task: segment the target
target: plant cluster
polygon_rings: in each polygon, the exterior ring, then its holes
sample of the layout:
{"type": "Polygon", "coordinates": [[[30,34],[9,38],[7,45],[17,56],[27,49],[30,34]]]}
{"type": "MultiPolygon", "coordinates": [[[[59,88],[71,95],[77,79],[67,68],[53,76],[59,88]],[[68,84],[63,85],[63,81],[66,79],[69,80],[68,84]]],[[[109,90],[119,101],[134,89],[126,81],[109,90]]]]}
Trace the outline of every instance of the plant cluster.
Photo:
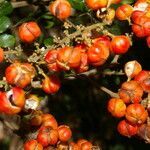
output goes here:
{"type": "MultiPolygon", "coordinates": [[[[80,139],[76,142],[70,142],[72,134],[70,127],[66,125],[59,125],[54,117],[50,114],[46,114],[38,110],[41,103],[39,95],[34,94],[33,90],[42,89],[47,94],[54,94],[58,92],[64,79],[74,79],[83,74],[88,77],[91,70],[95,70],[95,74],[101,72],[101,74],[107,73],[106,70],[118,64],[117,59],[129,51],[132,46],[133,37],[146,39],[147,45],[150,48],[150,2],[147,0],[128,1],[120,0],[86,0],[79,3],[81,8],[75,8],[74,0],[55,0],[47,4],[47,1],[35,2],[31,3],[36,11],[28,18],[24,18],[19,23],[16,17],[17,22],[12,25],[9,16],[15,8],[31,5],[27,2],[23,3],[18,7],[19,2],[10,2],[3,0],[0,4],[0,65],[5,65],[4,72],[2,69],[2,78],[0,82],[0,113],[7,115],[19,115],[23,118],[28,116],[26,121],[29,123],[30,128],[35,127],[37,130],[36,137],[26,141],[24,145],[24,150],[40,150],[49,148],[61,150],[61,149],[84,150],[99,149],[99,147],[95,146],[90,142],[84,139],[80,139]],[[35,19],[39,14],[37,8],[46,11],[37,20],[31,19],[34,15],[35,19]],[[87,23],[81,22],[83,18],[78,22],[78,18],[84,16],[87,23]],[[116,25],[116,20],[118,29],[123,32],[114,33],[116,25]],[[45,29],[41,24],[46,22],[45,29]],[[128,29],[124,28],[128,23],[128,29]],[[7,31],[13,34],[6,34],[7,31]],[[27,46],[31,51],[26,50],[27,46]],[[55,26],[57,30],[53,32],[55,26]],[[76,12],[79,11],[80,15],[76,12]]],[[[108,103],[108,111],[116,118],[125,118],[119,122],[117,127],[118,131],[121,135],[129,137],[137,135],[149,143],[150,143],[150,124],[149,120],[150,108],[150,71],[142,70],[142,67],[136,60],[130,61],[125,64],[124,72],[118,72],[122,75],[126,74],[127,80],[121,86],[116,94],[104,87],[99,87],[112,97],[108,103]]],[[[118,74],[115,71],[111,74],[118,74]]]]}

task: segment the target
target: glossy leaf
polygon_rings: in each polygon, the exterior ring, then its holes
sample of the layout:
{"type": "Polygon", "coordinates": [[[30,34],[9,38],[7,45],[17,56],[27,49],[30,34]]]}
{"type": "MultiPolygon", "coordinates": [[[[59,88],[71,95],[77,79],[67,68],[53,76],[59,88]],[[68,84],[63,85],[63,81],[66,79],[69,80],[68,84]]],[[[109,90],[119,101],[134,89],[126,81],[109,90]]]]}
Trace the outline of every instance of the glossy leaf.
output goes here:
{"type": "Polygon", "coordinates": [[[9,18],[5,16],[1,16],[0,19],[0,33],[2,33],[8,29],[10,27],[11,23],[10,19],[9,18]]]}
{"type": "Polygon", "coordinates": [[[2,2],[0,4],[0,16],[8,15],[12,13],[13,9],[13,8],[10,2],[6,1],[2,2]]]}
{"type": "Polygon", "coordinates": [[[3,48],[9,47],[13,47],[15,44],[15,37],[13,35],[7,34],[1,34],[0,37],[0,47],[5,47],[3,48]]]}

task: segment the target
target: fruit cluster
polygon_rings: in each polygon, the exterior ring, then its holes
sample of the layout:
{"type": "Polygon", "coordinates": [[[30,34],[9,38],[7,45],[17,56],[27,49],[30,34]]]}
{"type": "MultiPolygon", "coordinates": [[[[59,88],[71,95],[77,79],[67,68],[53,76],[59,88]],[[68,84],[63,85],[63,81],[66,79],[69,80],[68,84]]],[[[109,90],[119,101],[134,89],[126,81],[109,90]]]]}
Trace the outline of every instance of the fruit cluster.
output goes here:
{"type": "MultiPolygon", "coordinates": [[[[150,77],[150,72],[148,71],[142,70],[142,68],[140,64],[136,61],[131,61],[125,64],[125,72],[128,77],[128,81],[127,81],[122,84],[120,89],[118,93],[118,98],[113,98],[109,100],[108,105],[108,110],[114,117],[119,118],[125,117],[125,119],[119,122],[118,126],[117,127],[119,133],[124,136],[130,137],[138,134],[138,133],[143,125],[144,123],[146,126],[146,121],[148,120],[149,116],[149,106],[145,106],[142,102],[144,101],[143,96],[145,94],[149,95],[150,89],[150,81],[149,83],[150,77]]],[[[148,97],[147,99],[146,97],[146,101],[149,101],[148,97]]]]}
{"type": "Polygon", "coordinates": [[[80,139],[76,142],[78,143],[72,142],[70,142],[71,136],[72,136],[72,132],[69,126],[65,125],[62,125],[58,126],[58,124],[56,120],[53,115],[49,114],[44,114],[40,111],[41,112],[37,111],[32,114],[29,121],[31,126],[35,127],[39,127],[36,139],[31,139],[25,142],[24,146],[24,150],[43,150],[44,148],[51,147],[58,149],[62,149],[81,150],[88,150],[92,149],[92,143],[84,139],[80,139]]]}
{"type": "Polygon", "coordinates": [[[128,37],[123,35],[113,37],[111,41],[108,36],[104,36],[104,35],[92,40],[92,44],[90,46],[84,45],[86,44],[81,44],[74,47],[66,47],[55,50],[50,50],[46,53],[45,57],[45,61],[47,62],[48,69],[51,71],[57,71],[74,69],[77,73],[81,73],[87,71],[89,67],[89,65],[97,67],[103,65],[109,57],[110,54],[112,53],[119,54],[123,54],[127,52],[130,46],[130,41],[128,37]]]}
{"type": "MultiPolygon", "coordinates": [[[[42,52],[42,48],[32,53],[32,56],[38,58],[33,61],[30,61],[30,57],[23,62],[18,60],[11,61],[11,59],[5,57],[6,51],[0,48],[0,64],[5,60],[12,64],[6,64],[7,66],[5,70],[3,81],[5,86],[7,86],[4,91],[0,91],[0,113],[4,113],[8,115],[12,115],[20,113],[21,111],[28,112],[32,112],[29,122],[32,127],[37,127],[38,129],[36,139],[27,140],[24,146],[24,150],[41,150],[50,147],[58,149],[85,150],[91,150],[93,146],[92,143],[84,139],[81,139],[76,142],[70,142],[72,132],[69,126],[63,125],[58,126],[56,119],[50,114],[44,114],[40,111],[36,111],[39,104],[39,98],[35,95],[30,93],[26,93],[26,89],[37,87],[42,89],[46,94],[54,94],[60,89],[61,83],[59,77],[58,78],[60,72],[73,70],[76,74],[88,71],[90,68],[102,66],[106,63],[110,56],[125,54],[131,47],[131,40],[129,35],[112,35],[104,26],[109,25],[113,22],[115,16],[119,21],[128,20],[132,28],[133,33],[139,38],[146,38],[148,47],[150,47],[150,3],[146,0],[137,0],[135,4],[132,6],[128,4],[119,5],[116,10],[110,7],[113,4],[119,4],[122,0],[85,0],[86,6],[95,12],[97,11],[96,21],[104,23],[100,34],[98,29],[98,27],[90,30],[89,43],[82,39],[79,44],[73,43],[74,46],[64,43],[56,46],[52,49],[45,49],[42,52]],[[101,14],[98,15],[98,12],[102,12],[102,16],[106,12],[107,12],[105,20],[101,19],[101,14]],[[98,36],[93,36],[91,31],[98,33],[98,36]],[[33,86],[34,80],[38,80],[38,84],[33,86]]],[[[108,103],[108,111],[116,118],[125,118],[120,121],[117,128],[120,134],[129,137],[137,135],[150,142],[148,131],[150,131],[150,126],[148,125],[150,109],[149,99],[150,93],[150,71],[143,70],[140,64],[136,61],[131,61],[125,64],[125,73],[128,78],[128,80],[122,84],[118,92],[118,97],[111,98],[108,103]]],[[[30,21],[21,24],[18,28],[18,35],[21,41],[24,43],[30,44],[36,41],[42,34],[42,28],[34,21],[30,21]]],[[[55,0],[49,4],[48,8],[51,14],[61,21],[66,21],[73,13],[71,4],[66,0],[55,0]]],[[[78,38],[75,33],[74,39],[78,38]]],[[[81,28],[86,28],[86,26],[81,26],[81,28]]]]}
{"type": "Polygon", "coordinates": [[[116,18],[122,21],[123,20],[128,20],[132,26],[132,30],[135,35],[139,38],[144,38],[144,36],[147,40],[147,44],[150,48],[150,5],[148,1],[146,0],[139,0],[133,5],[135,6],[132,6],[128,4],[121,5],[121,6],[117,8],[116,13],[116,18]],[[131,22],[132,20],[132,24],[131,22]]]}

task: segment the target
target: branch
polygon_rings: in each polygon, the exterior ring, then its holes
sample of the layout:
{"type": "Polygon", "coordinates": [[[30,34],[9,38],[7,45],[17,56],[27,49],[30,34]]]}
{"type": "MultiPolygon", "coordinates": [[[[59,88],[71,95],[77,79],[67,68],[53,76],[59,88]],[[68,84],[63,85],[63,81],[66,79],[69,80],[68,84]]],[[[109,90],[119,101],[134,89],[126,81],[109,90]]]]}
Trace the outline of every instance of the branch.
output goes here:
{"type": "MultiPolygon", "coordinates": [[[[21,1],[19,2],[11,2],[13,8],[17,8],[24,7],[30,5],[27,1],[21,1]]],[[[51,0],[43,0],[43,2],[47,2],[51,0]]]]}
{"type": "Polygon", "coordinates": [[[15,8],[24,7],[29,5],[26,1],[22,1],[20,2],[11,2],[13,8],[15,8]]]}
{"type": "Polygon", "coordinates": [[[58,44],[57,42],[56,45],[51,45],[53,46],[47,47],[49,48],[45,50],[44,53],[44,54],[50,49],[54,49],[59,47],[65,44],[66,46],[70,41],[71,40],[81,35],[83,35],[83,33],[89,33],[89,31],[96,29],[101,29],[99,30],[103,31],[104,27],[106,24],[106,23],[101,22],[99,23],[93,24],[89,26],[83,27],[82,29],[82,27],[77,30],[71,34],[69,34],[69,35],[64,37],[63,39],[59,40],[58,44]]]}
{"type": "Polygon", "coordinates": [[[118,98],[119,97],[117,93],[113,92],[105,87],[101,86],[103,87],[100,87],[101,90],[108,94],[112,97],[114,98],[118,98]]]}

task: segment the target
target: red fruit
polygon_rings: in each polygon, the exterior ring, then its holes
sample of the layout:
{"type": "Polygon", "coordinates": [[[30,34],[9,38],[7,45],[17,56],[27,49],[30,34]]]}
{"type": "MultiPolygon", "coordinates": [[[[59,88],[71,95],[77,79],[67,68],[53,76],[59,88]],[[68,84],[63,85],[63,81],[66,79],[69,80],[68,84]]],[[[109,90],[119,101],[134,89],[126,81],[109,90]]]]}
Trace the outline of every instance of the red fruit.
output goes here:
{"type": "Polygon", "coordinates": [[[58,77],[53,75],[52,75],[48,77],[46,76],[45,78],[42,82],[42,88],[46,93],[51,94],[56,93],[60,88],[60,81],[58,77]]]}
{"type": "Polygon", "coordinates": [[[117,8],[116,12],[116,16],[118,20],[128,20],[130,17],[133,11],[133,7],[131,5],[127,4],[125,4],[121,5],[121,6],[117,8]]]}
{"type": "Polygon", "coordinates": [[[81,148],[81,145],[86,142],[89,142],[85,139],[80,139],[77,141],[77,146],[78,144],[79,148],[81,148]]]}
{"type": "Polygon", "coordinates": [[[142,100],[143,90],[139,83],[135,81],[127,81],[129,82],[124,82],[121,87],[121,90],[120,88],[118,95],[119,93],[120,98],[126,103],[132,103],[130,102],[134,103],[138,103],[142,100]]]}
{"type": "Polygon", "coordinates": [[[38,144],[37,140],[30,140],[26,141],[26,143],[24,145],[24,150],[43,150],[43,146],[39,143],[38,144]]]}
{"type": "Polygon", "coordinates": [[[70,142],[69,144],[69,148],[72,150],[80,150],[78,145],[74,142],[70,142]]]}
{"type": "Polygon", "coordinates": [[[92,145],[93,147],[92,143],[87,141],[87,142],[82,143],[80,148],[82,149],[80,150],[92,150],[92,145]]]}
{"type": "Polygon", "coordinates": [[[31,115],[30,121],[30,125],[33,126],[40,126],[42,122],[42,112],[40,111],[36,111],[32,113],[34,114],[31,115]]]}
{"type": "Polygon", "coordinates": [[[94,43],[92,44],[100,44],[101,43],[105,45],[110,48],[110,38],[107,36],[103,35],[95,39],[94,38],[92,42],[94,43]]]}
{"type": "Polygon", "coordinates": [[[25,102],[25,92],[21,89],[17,87],[13,87],[10,91],[6,92],[0,92],[0,112],[4,112],[3,113],[11,115],[16,114],[20,112],[24,106],[25,102]]]}
{"type": "Polygon", "coordinates": [[[137,18],[139,19],[135,21],[139,23],[135,24],[133,24],[132,27],[132,29],[134,33],[137,37],[141,37],[150,36],[150,18],[146,17],[147,16],[143,16],[139,18],[137,18]]]}
{"type": "Polygon", "coordinates": [[[121,0],[112,0],[112,4],[117,4],[121,2],[121,0]]]}
{"type": "Polygon", "coordinates": [[[57,129],[58,128],[58,124],[55,118],[53,117],[48,119],[41,124],[44,126],[48,126],[52,128],[53,129],[57,129]]]}
{"type": "Polygon", "coordinates": [[[148,116],[148,113],[145,109],[141,104],[131,104],[127,107],[126,112],[126,116],[125,116],[127,120],[133,124],[143,124],[146,120],[148,116]]]}
{"type": "Polygon", "coordinates": [[[59,126],[58,128],[59,140],[63,142],[66,142],[71,138],[72,134],[72,133],[69,126],[63,125],[59,126]]]}
{"type": "Polygon", "coordinates": [[[150,72],[148,71],[142,70],[144,71],[142,71],[136,76],[135,76],[134,80],[138,82],[141,86],[145,92],[150,92],[150,72]]]}
{"type": "Polygon", "coordinates": [[[45,61],[49,64],[47,64],[49,70],[52,71],[59,71],[60,69],[57,64],[56,60],[57,60],[58,51],[56,50],[50,50],[46,53],[45,57],[45,61]]]}
{"type": "Polygon", "coordinates": [[[78,68],[80,65],[81,57],[81,53],[80,48],[76,47],[75,48],[71,47],[66,47],[59,49],[58,52],[57,62],[58,66],[64,70],[69,70],[71,68],[78,68]]]}
{"type": "Polygon", "coordinates": [[[133,12],[131,16],[131,18],[133,22],[133,23],[138,24],[139,24],[140,21],[139,21],[142,16],[144,16],[144,12],[136,10],[136,11],[133,12]]]}
{"type": "Polygon", "coordinates": [[[35,41],[41,34],[41,31],[37,23],[35,22],[26,22],[28,23],[23,23],[20,27],[19,25],[19,29],[18,33],[21,40],[22,41],[27,43],[31,43],[35,41]]]}
{"type": "Polygon", "coordinates": [[[123,101],[123,100],[117,98],[113,98],[109,100],[107,108],[108,110],[112,115],[113,116],[119,118],[124,116],[126,112],[126,106],[124,102],[123,101]]]}
{"type": "Polygon", "coordinates": [[[33,66],[31,64],[27,63],[20,63],[16,62],[18,63],[14,63],[9,66],[6,68],[5,75],[6,79],[9,84],[15,85],[19,87],[24,88],[29,84],[30,84],[32,79],[34,78],[35,74],[35,70],[33,66]]]}
{"type": "Polygon", "coordinates": [[[56,0],[50,4],[49,9],[50,12],[59,19],[62,20],[64,20],[68,18],[71,14],[71,8],[72,10],[70,3],[66,0],[56,0]]]}
{"type": "Polygon", "coordinates": [[[56,120],[53,115],[49,114],[44,114],[40,117],[42,117],[42,125],[44,126],[48,126],[52,128],[53,129],[57,129],[58,128],[58,124],[56,120]]]}
{"type": "Polygon", "coordinates": [[[111,48],[112,52],[114,52],[116,54],[123,54],[127,52],[131,44],[130,45],[130,41],[128,37],[123,35],[119,35],[121,36],[116,36],[112,39],[111,44],[111,48]]]}
{"type": "Polygon", "coordinates": [[[108,58],[109,56],[109,47],[101,43],[97,43],[95,44],[94,44],[88,48],[88,52],[87,53],[88,57],[88,61],[91,65],[95,66],[99,66],[104,64],[108,58]]]}
{"type": "Polygon", "coordinates": [[[85,0],[86,4],[90,9],[94,10],[98,10],[99,9],[107,6],[108,0],[85,0]]]}
{"type": "Polygon", "coordinates": [[[4,59],[4,51],[1,47],[0,50],[0,64],[4,59]]]}
{"type": "Polygon", "coordinates": [[[58,141],[58,131],[54,129],[50,128],[52,127],[46,126],[42,126],[39,131],[38,135],[37,136],[37,141],[43,145],[43,147],[47,147],[49,145],[55,145],[58,141]]]}
{"type": "Polygon", "coordinates": [[[146,39],[148,47],[150,48],[150,37],[149,35],[146,39]]]}
{"type": "Polygon", "coordinates": [[[138,131],[138,126],[136,125],[134,125],[125,120],[121,120],[123,121],[120,121],[117,127],[118,132],[122,135],[125,136],[130,137],[136,135],[138,131]]]}

